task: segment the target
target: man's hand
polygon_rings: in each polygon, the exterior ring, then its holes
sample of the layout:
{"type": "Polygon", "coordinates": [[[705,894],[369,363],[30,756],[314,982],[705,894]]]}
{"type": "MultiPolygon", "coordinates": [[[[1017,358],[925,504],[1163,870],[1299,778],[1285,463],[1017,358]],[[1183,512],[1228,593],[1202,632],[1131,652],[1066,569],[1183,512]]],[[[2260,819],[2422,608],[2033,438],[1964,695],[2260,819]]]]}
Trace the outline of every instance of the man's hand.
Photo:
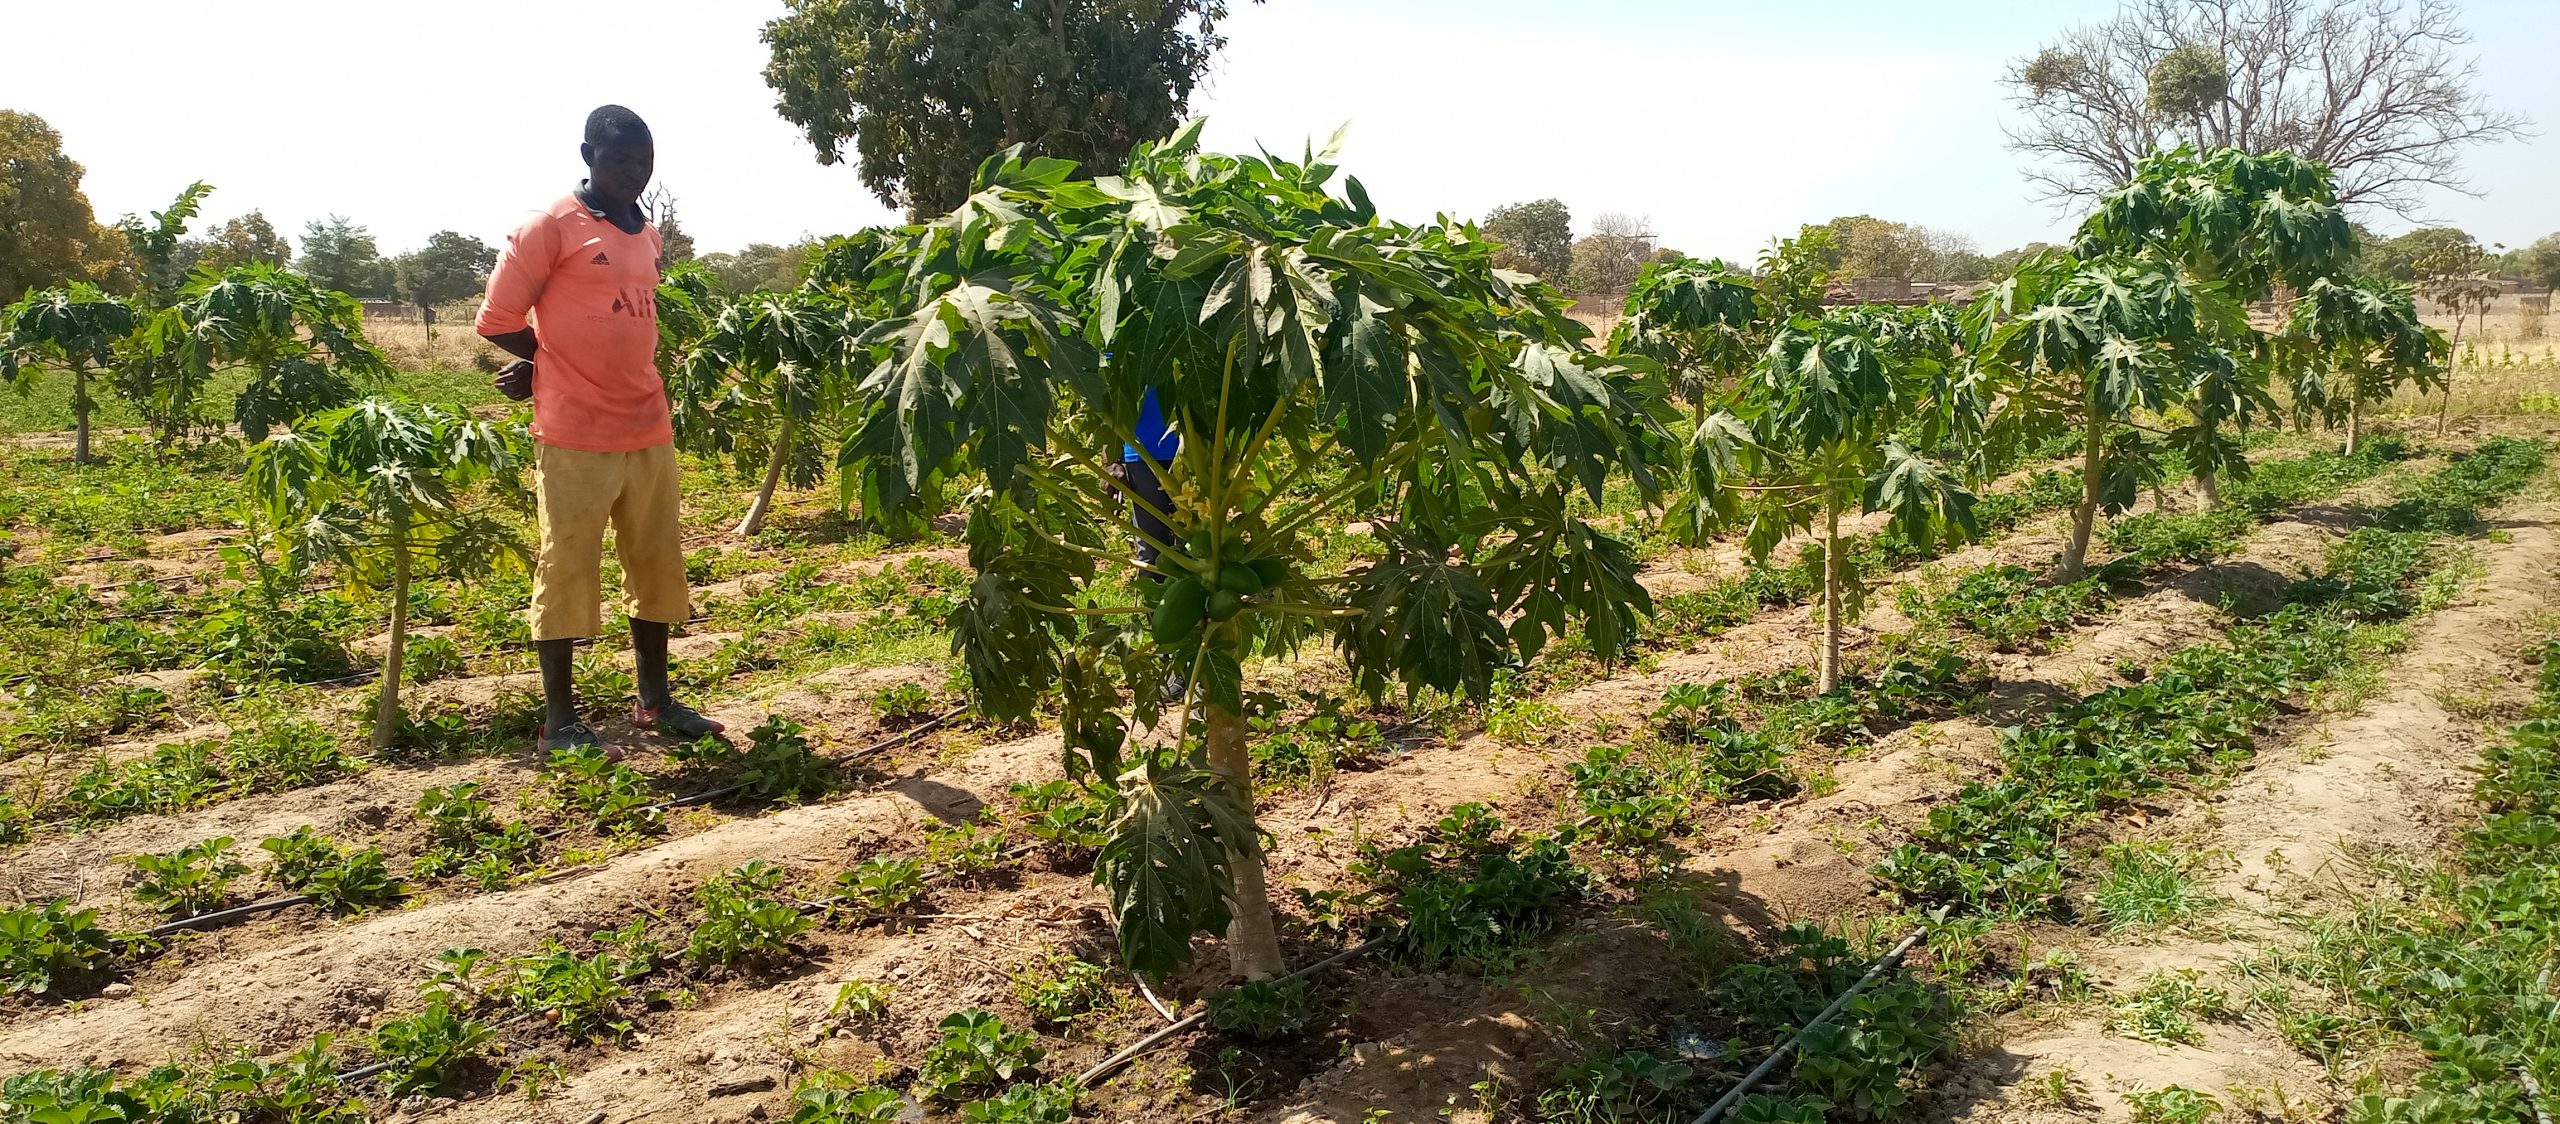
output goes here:
{"type": "Polygon", "coordinates": [[[509,399],[520,402],[530,398],[533,392],[533,383],[535,367],[531,360],[517,359],[500,370],[493,380],[495,388],[509,399]]]}

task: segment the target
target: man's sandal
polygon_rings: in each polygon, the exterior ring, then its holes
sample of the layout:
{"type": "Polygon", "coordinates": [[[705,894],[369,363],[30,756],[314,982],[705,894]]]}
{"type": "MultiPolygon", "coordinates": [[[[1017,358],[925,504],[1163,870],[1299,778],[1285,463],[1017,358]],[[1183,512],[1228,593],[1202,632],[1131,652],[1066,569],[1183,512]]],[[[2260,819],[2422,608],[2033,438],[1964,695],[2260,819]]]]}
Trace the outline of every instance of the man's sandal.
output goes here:
{"type": "Polygon", "coordinates": [[[662,706],[653,708],[634,703],[633,724],[644,729],[653,729],[679,738],[694,739],[721,734],[726,730],[724,724],[701,714],[686,704],[672,700],[662,706]]]}
{"type": "Polygon", "coordinates": [[[573,721],[555,729],[548,726],[539,727],[537,733],[538,748],[547,755],[560,751],[587,748],[598,748],[608,762],[620,762],[624,757],[623,751],[618,747],[604,742],[596,731],[584,721],[573,721]]]}

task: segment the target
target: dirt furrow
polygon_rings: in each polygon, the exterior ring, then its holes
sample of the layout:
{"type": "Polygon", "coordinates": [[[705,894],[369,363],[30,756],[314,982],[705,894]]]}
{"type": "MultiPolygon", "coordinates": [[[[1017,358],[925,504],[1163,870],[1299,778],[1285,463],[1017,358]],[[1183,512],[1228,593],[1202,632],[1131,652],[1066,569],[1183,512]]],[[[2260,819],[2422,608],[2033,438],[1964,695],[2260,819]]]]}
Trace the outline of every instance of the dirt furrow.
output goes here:
{"type": "Polygon", "coordinates": [[[31,1065],[155,1063],[197,1041],[240,1041],[261,1052],[289,1049],[317,1030],[368,1025],[408,1007],[425,958],[444,948],[475,945],[500,955],[523,954],[546,938],[574,939],[650,910],[684,913],[695,886],[754,857],[831,871],[851,864],[927,819],[964,820],[1015,781],[1042,778],[1056,771],[1056,737],[1043,735],[980,748],[942,775],[915,773],[841,800],[737,820],[616,857],[601,869],[572,872],[552,882],[331,923],[300,916],[209,934],[169,954],[180,962],[156,968],[149,985],[127,999],[40,1009],[0,1033],[0,1057],[31,1065]],[[305,938],[262,936],[257,930],[278,928],[305,938]],[[237,954],[236,944],[273,945],[237,954]]]}
{"type": "MultiPolygon", "coordinates": [[[[2169,576],[2142,594],[2118,602],[2103,618],[2065,634],[2045,653],[2008,655],[1991,661],[1995,680],[1972,713],[1891,731],[1833,766],[1837,784],[1828,794],[1727,810],[1691,841],[1683,875],[1722,915],[1710,919],[1731,935],[1762,932],[1785,920],[1836,918],[1863,909],[1874,899],[1867,871],[1896,827],[1916,822],[1970,779],[1996,769],[1997,729],[2114,680],[2119,664],[2147,662],[2219,632],[2226,598],[2245,604],[2311,569],[2348,526],[2344,499],[2257,529],[2235,556],[2169,576]]],[[[1487,1079],[1515,1085],[1541,1077],[1539,1066],[1561,1060],[1535,1029],[1561,1005],[1638,1020],[1674,968],[1657,937],[1609,919],[1596,919],[1528,980],[1477,995],[1406,1026],[1375,1019],[1393,1037],[1366,1047],[1258,1118],[1280,1124],[1360,1121],[1373,1106],[1420,1114],[1474,1101],[1473,1084],[1487,1079]]],[[[1731,650],[1755,642],[1767,654],[1788,638],[1800,644],[1810,623],[1760,621],[1725,637],[1717,649],[1665,659],[1655,673],[1596,686],[1613,700],[1566,710],[1641,715],[1671,681],[1700,681],[1749,669],[1731,650]]],[[[2057,543],[2030,535],[1949,558],[1947,566],[2040,561],[2057,543]]],[[[1377,981],[1366,1003],[1395,1011],[1422,1008],[1391,997],[1406,981],[1377,981]]],[[[1461,771],[1441,780],[1472,785],[1479,799],[1496,797],[1496,787],[1461,771]]],[[[2351,491],[2350,497],[2378,493],[2378,480],[2351,491]]]]}
{"type": "MultiPolygon", "coordinates": [[[[2067,944],[2104,991],[2130,991],[2155,972],[2200,968],[2209,980],[2242,956],[2289,938],[2289,918],[2348,909],[2363,894],[2387,886],[2375,864],[2398,858],[2426,864],[2477,811],[2469,795],[2488,715],[2532,696],[2519,655],[2560,605],[2560,507],[2521,508],[2501,522],[2513,539],[2487,549],[2485,571],[2461,601],[2418,622],[2384,680],[2389,686],[2358,709],[2317,722],[2257,756],[2251,768],[2215,797],[2162,819],[2142,834],[2229,857],[2199,879],[2200,889],[2234,907],[2213,920],[2212,931],[2114,939],[2095,934],[2067,944]]],[[[2315,1117],[2349,1093],[2266,1024],[2247,1022],[2209,1026],[2203,1046],[2162,1046],[2105,1034],[2106,1011],[2075,1010],[2056,1020],[2022,1020],[1996,1029],[1996,1041],[1964,1060],[1949,1083],[1948,1119],[2005,1124],[2132,1117],[2124,1094],[2174,1084],[2205,1090],[2229,1104],[2282,1087],[2298,1109],[2315,1117]],[[2082,1089],[2075,1106],[2056,1106],[2027,1086],[2058,1072],[2082,1089]]]]}

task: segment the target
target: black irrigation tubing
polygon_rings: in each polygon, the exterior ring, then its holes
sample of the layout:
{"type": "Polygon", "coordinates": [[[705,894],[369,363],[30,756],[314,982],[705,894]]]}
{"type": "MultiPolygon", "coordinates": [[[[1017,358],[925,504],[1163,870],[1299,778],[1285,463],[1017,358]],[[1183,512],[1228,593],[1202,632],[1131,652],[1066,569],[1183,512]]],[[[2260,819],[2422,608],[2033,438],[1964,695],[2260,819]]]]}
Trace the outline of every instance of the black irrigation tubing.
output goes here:
{"type": "MultiPolygon", "coordinates": [[[[310,894],[295,894],[199,914],[167,923],[142,932],[142,936],[155,939],[213,926],[263,913],[315,902],[310,894]]],[[[961,706],[884,740],[846,755],[829,759],[838,762],[854,761],[898,747],[942,726],[965,712],[967,707],[961,706]]],[[[710,801],[742,790],[748,786],[740,783],[689,795],[648,806],[644,811],[663,811],[710,801]]],[[[573,824],[542,833],[538,838],[547,841],[562,837],[575,830],[577,825],[573,824]]],[[[1037,848],[1033,845],[1007,854],[1007,858],[1037,848]]]]}
{"type": "MultiPolygon", "coordinates": [[[[1080,1074],[1074,1082],[1078,1088],[1089,1089],[1130,1061],[1165,1041],[1200,1024],[1208,1018],[1210,1010],[1205,1008],[1171,1023],[1104,1059],[1080,1074]]],[[[1276,978],[1273,982],[1279,984],[1300,980],[1342,963],[1370,953],[1392,942],[1392,936],[1380,936],[1335,953],[1306,966],[1276,978]]]]}
{"type": "Polygon", "coordinates": [[[1690,1124],[1712,1124],[1747,1094],[1796,1048],[1805,1033],[1828,1022],[1853,998],[1862,992],[1884,973],[1901,962],[1910,951],[1924,939],[1926,929],[1914,930],[1866,971],[1856,983],[1837,997],[1820,1013],[1784,1040],[1722,1097],[1693,1120],[1690,1124]]]}

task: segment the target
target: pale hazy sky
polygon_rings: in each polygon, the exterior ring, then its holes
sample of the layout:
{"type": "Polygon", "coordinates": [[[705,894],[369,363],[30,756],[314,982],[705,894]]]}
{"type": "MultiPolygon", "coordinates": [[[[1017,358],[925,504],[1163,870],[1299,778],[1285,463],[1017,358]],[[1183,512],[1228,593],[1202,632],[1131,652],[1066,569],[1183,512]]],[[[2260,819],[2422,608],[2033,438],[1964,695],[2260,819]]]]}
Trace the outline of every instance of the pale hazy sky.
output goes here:
{"type": "MultiPolygon", "coordinates": [[[[1288,152],[1350,123],[1343,162],[1390,215],[1414,221],[1554,194],[1584,220],[1605,210],[1650,215],[1667,246],[1745,259],[1777,232],[1858,211],[1970,234],[1986,252],[2061,233],[2070,221],[2032,198],[2002,140],[2002,67],[2064,27],[2113,12],[2116,0],[1798,0],[1274,0],[1239,6],[1224,27],[1231,41],[1196,109],[1208,116],[1210,146],[1288,152]]],[[[494,240],[581,175],[574,148],[586,110],[621,101],[653,122],[661,179],[680,196],[682,218],[704,252],[842,231],[892,218],[846,166],[819,167],[805,142],[773,113],[757,33],[779,0],[626,0],[617,4],[476,0],[417,5],[365,0],[11,0],[9,65],[0,68],[0,107],[36,112],[62,132],[101,219],[157,208],[194,178],[212,182],[211,221],[260,208],[289,236],[329,212],[350,215],[396,252],[446,227],[494,240]]],[[[2513,246],[2560,228],[2560,0],[2471,0],[2463,5],[2491,98],[2536,118],[2536,138],[2472,152],[2466,170],[2484,197],[2437,194],[2431,216],[2513,246]]]]}

